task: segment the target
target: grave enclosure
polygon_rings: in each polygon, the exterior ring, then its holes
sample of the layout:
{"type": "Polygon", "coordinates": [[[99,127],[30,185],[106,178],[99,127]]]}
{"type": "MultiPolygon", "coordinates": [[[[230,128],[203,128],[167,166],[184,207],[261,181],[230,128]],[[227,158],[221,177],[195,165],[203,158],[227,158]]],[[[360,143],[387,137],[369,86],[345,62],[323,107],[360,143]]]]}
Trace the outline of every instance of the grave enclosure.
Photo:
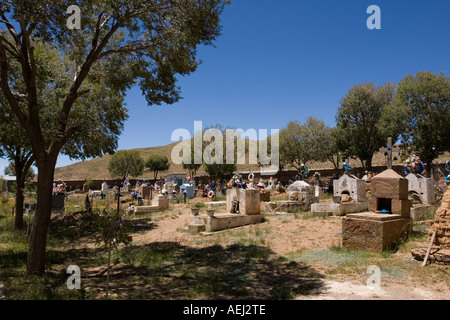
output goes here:
{"type": "Polygon", "coordinates": [[[349,214],[343,219],[342,230],[342,243],[344,248],[348,248],[356,250],[379,252],[390,249],[394,249],[401,239],[408,235],[412,226],[412,220],[410,216],[411,201],[408,198],[408,180],[397,174],[394,170],[389,169],[371,179],[371,197],[369,200],[369,212],[349,214]]]}
{"type": "Polygon", "coordinates": [[[207,209],[208,215],[192,215],[190,224],[188,226],[188,230],[192,232],[200,232],[204,231],[211,232],[229,229],[261,222],[263,218],[260,212],[260,190],[256,189],[231,188],[227,190],[226,212],[216,213],[214,209],[207,209]],[[237,205],[238,203],[238,210],[236,213],[237,205]]]}
{"type": "Polygon", "coordinates": [[[345,174],[338,180],[333,181],[333,203],[316,203],[311,205],[311,211],[316,216],[327,216],[331,215],[338,216],[342,216],[351,213],[363,212],[368,210],[368,205],[366,197],[366,182],[352,175],[345,174]]]}

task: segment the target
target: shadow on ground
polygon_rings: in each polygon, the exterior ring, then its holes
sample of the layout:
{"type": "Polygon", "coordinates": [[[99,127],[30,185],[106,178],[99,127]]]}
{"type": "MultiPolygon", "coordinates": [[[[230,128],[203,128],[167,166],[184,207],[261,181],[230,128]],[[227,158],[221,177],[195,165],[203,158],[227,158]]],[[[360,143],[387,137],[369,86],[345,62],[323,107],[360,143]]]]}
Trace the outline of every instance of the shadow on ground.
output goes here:
{"type": "MultiPolygon", "coordinates": [[[[268,248],[254,245],[247,246],[235,244],[228,247],[214,246],[203,248],[186,247],[174,242],[162,242],[141,246],[135,246],[123,248],[120,253],[120,263],[112,268],[111,277],[111,292],[117,295],[119,299],[236,299],[292,299],[298,295],[306,295],[320,292],[323,287],[322,276],[308,265],[291,261],[274,255],[268,248]]],[[[89,279],[87,286],[101,294],[104,284],[104,273],[99,278],[87,270],[86,275],[89,279]]]]}

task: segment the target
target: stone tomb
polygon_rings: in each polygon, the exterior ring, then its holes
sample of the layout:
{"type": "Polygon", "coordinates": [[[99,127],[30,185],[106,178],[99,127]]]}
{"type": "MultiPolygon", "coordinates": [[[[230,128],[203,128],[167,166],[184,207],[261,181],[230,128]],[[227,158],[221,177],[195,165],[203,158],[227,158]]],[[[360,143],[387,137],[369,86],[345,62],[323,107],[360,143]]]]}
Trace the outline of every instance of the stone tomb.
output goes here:
{"type": "Polygon", "coordinates": [[[192,232],[196,232],[205,231],[210,232],[224,230],[257,223],[261,222],[263,218],[260,212],[260,193],[258,189],[251,189],[233,188],[227,190],[226,212],[220,213],[214,213],[214,215],[204,215],[192,216],[191,221],[187,229],[192,232]],[[239,210],[235,213],[231,213],[235,207],[232,201],[238,201],[239,205],[239,210]]]}
{"type": "Polygon", "coordinates": [[[311,209],[311,205],[318,202],[319,200],[315,193],[315,187],[310,185],[303,181],[296,181],[288,187],[289,197],[289,201],[284,201],[268,202],[265,207],[268,212],[280,212],[295,213],[301,211],[305,212],[311,209]]]}
{"type": "Polygon", "coordinates": [[[410,212],[411,202],[408,198],[408,180],[402,177],[391,169],[389,169],[374,177],[371,182],[371,197],[369,200],[369,212],[349,214],[343,219],[342,232],[343,240],[342,238],[343,247],[358,250],[377,252],[395,248],[399,241],[403,238],[410,232],[412,225],[412,220],[410,217],[410,212]]]}
{"type": "Polygon", "coordinates": [[[365,180],[356,177],[352,175],[345,174],[338,180],[333,181],[333,189],[334,193],[333,198],[333,203],[317,203],[311,205],[311,211],[316,216],[327,216],[332,215],[337,216],[341,216],[352,213],[364,212],[368,210],[368,205],[366,197],[366,184],[365,180]]]}

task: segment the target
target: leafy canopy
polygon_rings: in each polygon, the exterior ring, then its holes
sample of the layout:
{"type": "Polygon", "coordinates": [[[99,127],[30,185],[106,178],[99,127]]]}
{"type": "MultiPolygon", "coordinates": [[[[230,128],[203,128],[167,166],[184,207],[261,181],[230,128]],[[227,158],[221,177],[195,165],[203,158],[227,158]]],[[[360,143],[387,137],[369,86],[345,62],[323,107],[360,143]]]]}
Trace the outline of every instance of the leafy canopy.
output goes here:
{"type": "Polygon", "coordinates": [[[144,161],[140,156],[139,152],[135,151],[125,150],[120,150],[113,155],[110,160],[108,165],[108,169],[112,177],[116,177],[125,178],[130,176],[135,177],[142,175],[144,168],[144,161]]]}

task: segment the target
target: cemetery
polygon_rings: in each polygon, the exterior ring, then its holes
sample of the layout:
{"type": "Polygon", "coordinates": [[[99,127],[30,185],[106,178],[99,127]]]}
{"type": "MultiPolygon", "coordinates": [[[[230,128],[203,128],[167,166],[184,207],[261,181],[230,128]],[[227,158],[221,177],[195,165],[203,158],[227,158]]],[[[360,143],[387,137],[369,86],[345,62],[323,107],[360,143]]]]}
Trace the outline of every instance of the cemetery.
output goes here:
{"type": "MultiPolygon", "coordinates": [[[[207,300],[450,300],[450,78],[440,71],[448,67],[448,42],[433,40],[442,38],[448,3],[434,8],[433,23],[422,23],[418,38],[418,29],[406,19],[417,5],[404,8],[390,2],[390,7],[403,10],[398,24],[410,33],[393,32],[390,25],[381,25],[381,7],[372,4],[358,19],[349,17],[359,11],[352,2],[333,6],[333,17],[344,17],[352,28],[317,28],[317,20],[324,17],[323,4],[309,3],[307,14],[296,1],[281,5],[245,2],[221,0],[163,1],[110,1],[66,7],[66,2],[3,1],[0,10],[0,300],[207,300]],[[367,50],[361,45],[376,34],[377,43],[367,50]],[[421,47],[428,50],[412,50],[412,39],[421,47]],[[267,42],[267,32],[280,43],[267,42]],[[258,13],[262,19],[241,19],[258,13]]],[[[213,316],[224,310],[187,303],[184,314],[213,316]]],[[[262,306],[236,304],[227,311],[239,316],[266,311],[262,306]]],[[[164,311],[177,312],[170,304],[164,311]]],[[[267,318],[284,317],[273,313],[267,318]]]]}

